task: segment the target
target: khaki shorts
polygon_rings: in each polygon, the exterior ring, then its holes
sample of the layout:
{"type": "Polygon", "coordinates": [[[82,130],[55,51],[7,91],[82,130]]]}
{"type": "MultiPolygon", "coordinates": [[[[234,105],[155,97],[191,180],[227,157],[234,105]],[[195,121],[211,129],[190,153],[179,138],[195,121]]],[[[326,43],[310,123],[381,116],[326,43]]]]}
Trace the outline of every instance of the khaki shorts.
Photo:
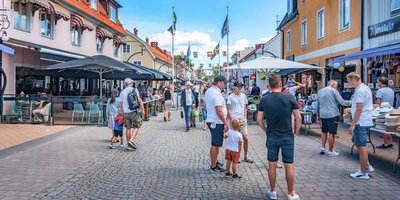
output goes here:
{"type": "Polygon", "coordinates": [[[137,129],[141,127],[142,123],[142,118],[140,114],[136,112],[132,112],[130,113],[125,113],[124,116],[124,121],[125,119],[124,126],[128,129],[137,129]]]}
{"type": "Polygon", "coordinates": [[[247,119],[239,119],[240,125],[240,134],[241,132],[243,136],[248,136],[248,132],[247,119]]]}

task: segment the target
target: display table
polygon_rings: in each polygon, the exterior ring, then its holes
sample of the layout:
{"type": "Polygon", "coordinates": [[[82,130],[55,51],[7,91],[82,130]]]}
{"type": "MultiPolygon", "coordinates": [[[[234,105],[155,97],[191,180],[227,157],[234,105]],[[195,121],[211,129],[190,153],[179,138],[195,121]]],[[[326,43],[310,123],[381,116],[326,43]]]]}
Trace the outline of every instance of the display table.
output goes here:
{"type": "Polygon", "coordinates": [[[313,119],[314,115],[316,115],[315,113],[309,112],[300,111],[300,112],[302,119],[302,127],[303,125],[305,130],[305,134],[306,136],[308,132],[311,128],[312,123],[313,125],[313,119]]]}
{"type": "MultiPolygon", "coordinates": [[[[371,128],[370,131],[374,131],[380,133],[393,135],[399,137],[400,137],[400,133],[398,132],[387,132],[386,130],[382,130],[374,128],[371,128]]],[[[395,162],[394,163],[393,168],[393,172],[396,172],[396,168],[398,161],[399,163],[400,157],[400,141],[398,141],[398,155],[395,162]]],[[[374,150],[375,152],[375,149],[374,150]]]]}

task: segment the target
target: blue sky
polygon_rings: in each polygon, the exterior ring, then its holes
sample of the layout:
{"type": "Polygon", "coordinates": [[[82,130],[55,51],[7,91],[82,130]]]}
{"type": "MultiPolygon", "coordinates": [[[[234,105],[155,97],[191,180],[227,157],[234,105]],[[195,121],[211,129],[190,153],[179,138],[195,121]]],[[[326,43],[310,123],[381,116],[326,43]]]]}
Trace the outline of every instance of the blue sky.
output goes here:
{"type": "MultiPolygon", "coordinates": [[[[218,41],[221,41],[221,50],[226,50],[226,36],[222,41],[220,37],[220,33],[226,14],[226,6],[229,5],[230,34],[229,38],[230,54],[232,55],[235,50],[239,50],[265,41],[276,33],[276,14],[281,20],[286,12],[286,1],[282,0],[208,0],[119,0],[118,2],[124,7],[119,11],[120,19],[126,29],[131,30],[135,27],[139,29],[139,36],[142,38],[148,37],[152,40],[157,40],[161,48],[171,51],[171,35],[165,30],[171,25],[172,9],[174,5],[177,18],[177,28],[175,54],[186,51],[189,41],[190,41],[192,51],[198,51],[200,58],[193,61],[196,63],[211,63],[209,59],[205,58],[206,52],[211,51],[218,41]]],[[[213,63],[219,60],[214,58],[213,63]]],[[[221,60],[226,60],[226,58],[221,58],[221,60]]]]}

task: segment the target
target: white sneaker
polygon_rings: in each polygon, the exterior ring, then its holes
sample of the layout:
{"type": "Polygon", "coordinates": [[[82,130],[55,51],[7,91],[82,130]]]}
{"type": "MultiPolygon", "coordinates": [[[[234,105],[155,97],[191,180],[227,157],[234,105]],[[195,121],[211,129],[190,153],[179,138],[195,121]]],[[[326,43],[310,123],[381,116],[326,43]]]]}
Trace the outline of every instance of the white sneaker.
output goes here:
{"type": "Polygon", "coordinates": [[[276,191],[270,191],[270,189],[267,193],[267,196],[270,198],[268,199],[275,200],[277,199],[277,195],[276,191]]]}
{"type": "Polygon", "coordinates": [[[327,156],[331,157],[335,157],[341,155],[339,153],[333,150],[332,152],[330,151],[328,151],[327,156]]]}
{"type": "Polygon", "coordinates": [[[368,172],[370,173],[375,171],[375,170],[370,164],[368,167],[368,172]]]}
{"type": "Polygon", "coordinates": [[[326,153],[326,149],[325,148],[321,148],[320,151],[320,155],[324,155],[326,153]]]}
{"type": "Polygon", "coordinates": [[[288,195],[288,200],[299,200],[300,199],[299,195],[295,193],[292,197],[292,195],[288,195]]]}
{"type": "Polygon", "coordinates": [[[364,173],[366,174],[362,173],[360,170],[352,174],[350,174],[350,178],[351,177],[355,179],[361,179],[365,180],[369,179],[369,177],[368,173],[364,173]]]}

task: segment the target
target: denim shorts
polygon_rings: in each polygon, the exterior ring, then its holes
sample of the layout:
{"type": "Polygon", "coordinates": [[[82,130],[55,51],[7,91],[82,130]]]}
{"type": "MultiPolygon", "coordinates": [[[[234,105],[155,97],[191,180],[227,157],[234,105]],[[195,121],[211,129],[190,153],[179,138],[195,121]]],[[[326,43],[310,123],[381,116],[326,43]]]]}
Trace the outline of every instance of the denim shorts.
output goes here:
{"type": "Polygon", "coordinates": [[[294,161],[294,135],[277,136],[275,135],[267,135],[267,158],[269,162],[277,162],[278,160],[279,151],[281,150],[282,158],[282,162],[286,164],[292,164],[294,161]]]}
{"type": "Polygon", "coordinates": [[[211,145],[215,147],[222,147],[223,143],[224,129],[224,125],[222,124],[216,124],[216,127],[214,129],[210,127],[212,123],[207,123],[208,126],[210,130],[211,134],[211,145]]]}
{"type": "Polygon", "coordinates": [[[352,141],[356,147],[365,147],[367,142],[368,132],[369,134],[370,127],[360,126],[361,125],[356,125],[354,130],[353,133],[352,137],[352,141]]]}

